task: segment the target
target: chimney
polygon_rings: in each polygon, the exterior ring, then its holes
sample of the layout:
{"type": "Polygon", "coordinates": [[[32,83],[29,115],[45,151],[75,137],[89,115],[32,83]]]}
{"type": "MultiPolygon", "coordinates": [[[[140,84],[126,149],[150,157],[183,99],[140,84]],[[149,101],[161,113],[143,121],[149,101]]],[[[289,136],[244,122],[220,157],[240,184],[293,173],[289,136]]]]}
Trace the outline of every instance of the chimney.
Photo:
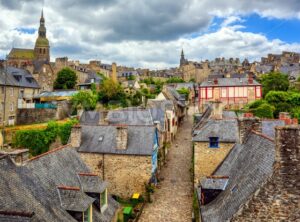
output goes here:
{"type": "Polygon", "coordinates": [[[275,127],[275,167],[274,169],[276,174],[276,182],[279,184],[283,184],[284,189],[282,193],[287,193],[291,199],[292,198],[299,197],[299,179],[300,163],[299,165],[300,157],[300,125],[290,125],[288,126],[279,126],[275,127]]]}
{"type": "Polygon", "coordinates": [[[221,101],[213,101],[211,102],[212,108],[212,118],[217,119],[222,119],[223,113],[223,105],[221,101]]]}
{"type": "Polygon", "coordinates": [[[214,80],[214,84],[217,85],[218,83],[218,79],[216,77],[214,80]]]}
{"type": "Polygon", "coordinates": [[[125,150],[127,149],[128,137],[128,127],[126,126],[117,126],[116,129],[117,130],[116,143],[117,149],[125,150]]]}
{"type": "Polygon", "coordinates": [[[111,77],[114,82],[117,82],[117,67],[116,63],[112,63],[112,76],[111,77]]]}
{"type": "Polygon", "coordinates": [[[106,111],[102,111],[100,112],[99,123],[97,124],[102,125],[108,125],[108,123],[107,119],[108,111],[104,110],[106,111]]]}
{"type": "Polygon", "coordinates": [[[245,139],[246,139],[248,134],[253,130],[259,132],[261,132],[262,131],[261,126],[262,128],[261,121],[258,117],[239,117],[238,120],[238,127],[240,143],[244,143],[245,139]]]}
{"type": "Polygon", "coordinates": [[[248,75],[248,82],[249,84],[253,84],[253,77],[251,73],[249,74],[248,75]]]}
{"type": "Polygon", "coordinates": [[[80,147],[81,143],[81,136],[82,134],[81,127],[80,125],[76,125],[72,127],[70,138],[70,143],[73,148],[77,148],[80,147]]]}

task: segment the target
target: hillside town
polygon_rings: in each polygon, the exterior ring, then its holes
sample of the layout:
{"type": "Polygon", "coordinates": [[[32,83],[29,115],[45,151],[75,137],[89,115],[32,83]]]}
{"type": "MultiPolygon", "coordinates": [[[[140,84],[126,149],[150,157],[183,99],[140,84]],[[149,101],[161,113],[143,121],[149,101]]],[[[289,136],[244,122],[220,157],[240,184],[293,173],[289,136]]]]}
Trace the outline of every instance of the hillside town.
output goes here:
{"type": "Polygon", "coordinates": [[[298,221],[300,217],[300,184],[299,169],[300,127],[298,123],[300,119],[300,52],[284,51],[280,54],[267,54],[258,61],[239,60],[240,58],[216,58],[212,60],[190,61],[182,48],[178,53],[178,66],[166,69],[153,69],[125,66],[114,61],[108,64],[95,60],[85,62],[70,60],[66,55],[54,59],[51,53],[51,39],[48,39],[46,17],[42,9],[35,44],[24,48],[12,47],[0,65],[0,221],[87,221],[116,222],[139,221],[143,222],[160,221],[194,221],[211,222],[234,221],[298,221]]]}

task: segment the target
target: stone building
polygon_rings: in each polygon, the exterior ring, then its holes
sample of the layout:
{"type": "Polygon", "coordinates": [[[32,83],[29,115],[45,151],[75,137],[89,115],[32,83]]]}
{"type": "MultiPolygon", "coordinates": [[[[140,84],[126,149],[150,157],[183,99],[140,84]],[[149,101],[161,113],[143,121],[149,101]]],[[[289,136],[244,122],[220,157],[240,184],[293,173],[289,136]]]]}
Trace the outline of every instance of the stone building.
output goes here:
{"type": "Polygon", "coordinates": [[[7,61],[8,65],[13,67],[26,69],[32,73],[34,77],[41,87],[41,90],[46,91],[53,91],[53,83],[56,78],[55,73],[52,68],[50,62],[50,48],[49,41],[46,36],[46,31],[44,15],[42,10],[40,21],[40,25],[38,31],[38,37],[35,43],[34,49],[13,48],[10,52],[8,56],[7,61]]]}
{"type": "Polygon", "coordinates": [[[131,197],[133,193],[137,192],[143,194],[145,193],[145,185],[151,182],[156,183],[157,160],[158,144],[158,137],[156,128],[153,126],[141,126],[119,125],[103,125],[93,126],[84,125],[72,128],[71,141],[73,147],[77,148],[81,157],[90,168],[101,178],[109,182],[109,187],[110,192],[121,197],[126,198],[131,197]]]}
{"type": "Polygon", "coordinates": [[[0,193],[1,197],[0,202],[0,221],[68,221],[72,222],[81,221],[112,221],[114,218],[119,205],[108,193],[107,184],[92,172],[82,160],[74,148],[67,145],[50,151],[39,156],[34,157],[26,161],[20,166],[16,166],[9,156],[5,155],[0,157],[0,193]]]}
{"type": "Polygon", "coordinates": [[[184,81],[189,82],[190,80],[194,80],[195,82],[200,83],[206,79],[211,72],[211,70],[209,67],[208,62],[196,63],[198,62],[188,62],[180,67],[180,69],[182,73],[182,77],[184,81]]]}
{"type": "Polygon", "coordinates": [[[5,68],[1,67],[0,70],[0,125],[2,126],[4,120],[5,125],[13,125],[16,123],[17,111],[20,108],[34,108],[34,102],[33,104],[34,97],[38,95],[40,91],[40,86],[30,73],[26,70],[13,67],[9,67],[5,68]]]}
{"type": "MultiPolygon", "coordinates": [[[[209,163],[210,157],[205,158],[205,155],[209,155],[208,148],[204,147],[200,147],[203,152],[198,156],[203,157],[202,161],[197,161],[196,155],[196,151],[199,147],[195,148],[195,178],[200,178],[200,182],[196,181],[199,206],[200,210],[201,221],[217,222],[220,221],[290,221],[298,219],[300,214],[298,203],[300,199],[299,186],[299,181],[297,174],[299,167],[299,147],[300,130],[299,125],[275,126],[282,123],[277,120],[274,123],[269,121],[265,123],[256,118],[250,116],[235,118],[227,112],[227,117],[235,121],[235,126],[230,126],[230,122],[226,127],[221,123],[210,128],[208,127],[212,117],[219,112],[211,111],[203,114],[203,118],[197,126],[199,133],[195,135],[193,140],[201,138],[206,138],[213,134],[219,135],[223,131],[223,137],[233,134],[234,129],[238,129],[234,136],[236,140],[229,152],[220,158],[215,154],[213,160],[218,160],[210,171],[205,172],[206,175],[196,175],[200,169],[199,164],[203,167],[209,163]],[[275,137],[272,131],[269,127],[275,127],[275,137]],[[275,139],[269,137],[264,134],[265,132],[274,137],[275,139]]],[[[219,140],[209,141],[214,143],[219,140]]]]}
{"type": "Polygon", "coordinates": [[[247,78],[217,78],[213,80],[208,80],[203,82],[199,87],[199,110],[203,111],[207,104],[212,101],[221,101],[225,107],[225,109],[236,109],[241,108],[248,103],[256,100],[262,98],[262,86],[255,80],[250,76],[247,78]]]}

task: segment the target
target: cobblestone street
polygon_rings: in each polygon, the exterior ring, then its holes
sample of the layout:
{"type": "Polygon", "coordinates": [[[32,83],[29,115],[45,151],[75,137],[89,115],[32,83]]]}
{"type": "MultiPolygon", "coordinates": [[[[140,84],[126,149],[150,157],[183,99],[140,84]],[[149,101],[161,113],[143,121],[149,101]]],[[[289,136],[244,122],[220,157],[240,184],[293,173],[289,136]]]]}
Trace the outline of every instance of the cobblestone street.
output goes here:
{"type": "Polygon", "coordinates": [[[160,189],[156,189],[153,197],[153,202],[146,205],[139,221],[142,222],[166,222],[164,221],[180,222],[191,221],[192,213],[192,199],[193,193],[192,187],[193,187],[190,170],[192,161],[191,134],[192,123],[192,113],[185,120],[183,124],[178,131],[176,140],[173,142],[168,154],[168,161],[166,166],[162,170],[159,177],[164,179],[159,183],[160,189]]]}

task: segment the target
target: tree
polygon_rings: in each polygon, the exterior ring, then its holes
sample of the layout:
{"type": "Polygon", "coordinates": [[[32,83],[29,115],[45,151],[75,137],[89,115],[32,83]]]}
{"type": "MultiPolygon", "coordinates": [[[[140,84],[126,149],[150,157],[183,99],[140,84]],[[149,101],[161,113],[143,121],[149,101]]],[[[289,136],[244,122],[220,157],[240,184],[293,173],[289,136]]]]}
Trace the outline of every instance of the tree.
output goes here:
{"type": "Polygon", "coordinates": [[[272,118],[274,117],[273,110],[274,112],[274,107],[270,105],[265,103],[266,104],[263,104],[254,110],[254,115],[258,117],[265,118],[272,118]]]}
{"type": "Polygon", "coordinates": [[[271,73],[263,75],[260,80],[261,83],[263,88],[263,93],[264,97],[268,92],[273,90],[274,91],[287,91],[289,87],[289,83],[288,76],[284,74],[276,72],[271,72],[271,73]]]}
{"type": "Polygon", "coordinates": [[[67,67],[65,68],[64,68],[58,72],[57,77],[54,83],[54,89],[74,89],[75,85],[76,85],[77,77],[76,72],[71,69],[67,67]]]}
{"type": "Polygon", "coordinates": [[[106,104],[110,101],[112,100],[116,100],[120,101],[124,99],[125,98],[125,94],[123,89],[120,84],[115,82],[111,79],[105,79],[102,84],[98,93],[99,99],[102,103],[106,104]]]}
{"type": "Polygon", "coordinates": [[[97,104],[97,95],[93,93],[90,91],[80,91],[74,95],[73,96],[71,100],[73,108],[78,109],[78,108],[82,108],[87,111],[95,109],[97,104]]]}
{"type": "Polygon", "coordinates": [[[185,82],[182,78],[178,77],[173,77],[169,78],[166,82],[167,83],[184,83],[185,82]]]}

